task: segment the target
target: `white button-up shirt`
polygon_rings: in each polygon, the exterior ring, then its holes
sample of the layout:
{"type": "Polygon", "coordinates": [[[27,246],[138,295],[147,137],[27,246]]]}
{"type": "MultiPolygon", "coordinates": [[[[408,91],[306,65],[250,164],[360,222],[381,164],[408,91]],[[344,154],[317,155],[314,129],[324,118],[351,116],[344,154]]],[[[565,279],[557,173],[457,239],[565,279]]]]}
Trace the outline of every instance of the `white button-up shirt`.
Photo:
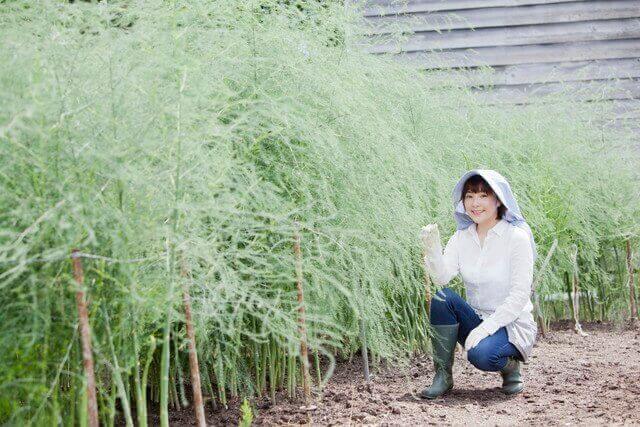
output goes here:
{"type": "Polygon", "coordinates": [[[460,274],[466,289],[467,302],[481,318],[491,335],[502,327],[506,327],[509,339],[518,349],[526,362],[531,352],[537,335],[537,326],[532,314],[533,306],[530,299],[533,271],[533,255],[528,233],[524,230],[502,219],[487,232],[483,245],[480,244],[475,224],[463,230],[459,230],[449,239],[443,254],[440,242],[430,249],[425,258],[425,265],[434,283],[439,286],[445,286],[451,279],[460,274]]]}

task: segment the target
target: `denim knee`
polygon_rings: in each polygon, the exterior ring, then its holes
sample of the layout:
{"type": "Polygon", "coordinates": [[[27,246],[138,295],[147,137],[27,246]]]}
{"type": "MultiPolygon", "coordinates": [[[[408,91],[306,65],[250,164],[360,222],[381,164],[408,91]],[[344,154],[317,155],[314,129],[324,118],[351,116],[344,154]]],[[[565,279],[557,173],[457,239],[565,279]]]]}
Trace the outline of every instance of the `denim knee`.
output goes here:
{"type": "Polygon", "coordinates": [[[453,311],[454,305],[454,299],[456,295],[450,288],[443,288],[436,293],[431,300],[430,309],[430,318],[432,324],[451,324],[456,323],[455,315],[453,311]]]}
{"type": "Polygon", "coordinates": [[[501,369],[500,362],[501,357],[496,349],[486,348],[489,346],[481,346],[482,342],[467,352],[468,361],[477,368],[483,371],[498,371],[501,369]]]}
{"type": "Polygon", "coordinates": [[[446,287],[441,289],[436,292],[432,299],[432,304],[434,303],[439,304],[437,303],[451,304],[454,298],[459,297],[450,287],[446,287]]]}

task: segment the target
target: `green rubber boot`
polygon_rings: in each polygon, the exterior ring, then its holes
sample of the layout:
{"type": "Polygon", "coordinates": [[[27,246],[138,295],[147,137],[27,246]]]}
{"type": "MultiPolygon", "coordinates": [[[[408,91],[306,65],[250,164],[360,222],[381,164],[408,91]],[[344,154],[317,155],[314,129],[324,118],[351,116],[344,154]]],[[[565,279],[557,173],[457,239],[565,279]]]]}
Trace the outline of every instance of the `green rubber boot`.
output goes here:
{"type": "Polygon", "coordinates": [[[503,369],[500,372],[503,379],[503,383],[501,391],[505,394],[509,395],[516,394],[522,391],[524,387],[521,377],[520,372],[520,363],[517,359],[509,358],[507,363],[503,369]]]}
{"type": "Polygon", "coordinates": [[[420,396],[427,399],[434,399],[444,394],[453,388],[453,380],[452,369],[454,358],[454,353],[457,341],[459,324],[452,325],[432,325],[433,331],[432,342],[434,366],[435,374],[432,385],[421,392],[420,396]]]}

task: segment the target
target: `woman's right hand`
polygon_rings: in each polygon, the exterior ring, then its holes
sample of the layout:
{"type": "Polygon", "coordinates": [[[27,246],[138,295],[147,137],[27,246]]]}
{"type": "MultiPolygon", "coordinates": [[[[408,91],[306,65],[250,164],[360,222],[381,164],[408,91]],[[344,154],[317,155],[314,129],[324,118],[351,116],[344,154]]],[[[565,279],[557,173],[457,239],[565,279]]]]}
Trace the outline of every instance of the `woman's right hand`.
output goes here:
{"type": "Polygon", "coordinates": [[[427,252],[431,249],[437,247],[438,243],[440,243],[440,236],[438,226],[437,224],[429,224],[429,225],[422,227],[420,234],[421,239],[424,247],[427,252]]]}

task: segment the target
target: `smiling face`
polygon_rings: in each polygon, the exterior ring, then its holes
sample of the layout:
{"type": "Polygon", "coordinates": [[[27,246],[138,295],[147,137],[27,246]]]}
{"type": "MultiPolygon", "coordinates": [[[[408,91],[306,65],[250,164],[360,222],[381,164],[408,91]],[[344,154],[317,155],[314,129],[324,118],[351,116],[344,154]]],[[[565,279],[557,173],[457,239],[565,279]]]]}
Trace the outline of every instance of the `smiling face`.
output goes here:
{"type": "Polygon", "coordinates": [[[500,204],[495,194],[489,194],[483,191],[481,192],[467,192],[464,198],[464,204],[466,213],[468,214],[475,223],[480,224],[498,219],[498,208],[500,204]]]}
{"type": "Polygon", "coordinates": [[[505,208],[499,209],[502,205],[491,188],[481,176],[477,175],[472,177],[465,183],[463,193],[463,201],[466,212],[476,224],[491,224],[501,218],[501,211],[505,208]]]}

